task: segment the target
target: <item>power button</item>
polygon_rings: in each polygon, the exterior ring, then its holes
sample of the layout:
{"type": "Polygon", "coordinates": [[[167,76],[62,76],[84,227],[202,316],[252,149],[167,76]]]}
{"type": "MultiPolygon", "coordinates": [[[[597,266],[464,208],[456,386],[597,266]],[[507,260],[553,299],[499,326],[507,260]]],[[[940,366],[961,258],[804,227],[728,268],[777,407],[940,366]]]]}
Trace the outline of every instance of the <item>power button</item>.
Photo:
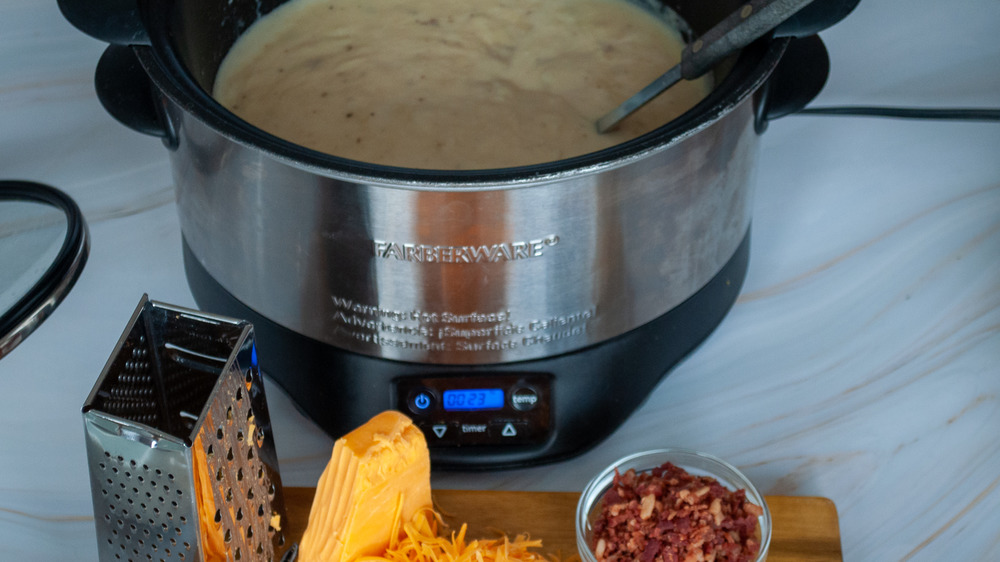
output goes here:
{"type": "Polygon", "coordinates": [[[432,410],[436,402],[434,395],[429,390],[415,390],[410,395],[408,402],[409,407],[412,412],[416,414],[425,414],[432,410]]]}

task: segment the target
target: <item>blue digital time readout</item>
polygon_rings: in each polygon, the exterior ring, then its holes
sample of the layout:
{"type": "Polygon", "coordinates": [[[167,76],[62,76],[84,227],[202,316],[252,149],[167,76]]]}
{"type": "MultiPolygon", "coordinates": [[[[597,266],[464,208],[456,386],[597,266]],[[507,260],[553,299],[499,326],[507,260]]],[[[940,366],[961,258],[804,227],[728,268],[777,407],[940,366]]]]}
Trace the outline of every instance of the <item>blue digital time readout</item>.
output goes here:
{"type": "Polygon", "coordinates": [[[447,390],[443,392],[443,407],[445,411],[473,411],[501,409],[504,405],[504,390],[495,388],[473,389],[447,390]]]}

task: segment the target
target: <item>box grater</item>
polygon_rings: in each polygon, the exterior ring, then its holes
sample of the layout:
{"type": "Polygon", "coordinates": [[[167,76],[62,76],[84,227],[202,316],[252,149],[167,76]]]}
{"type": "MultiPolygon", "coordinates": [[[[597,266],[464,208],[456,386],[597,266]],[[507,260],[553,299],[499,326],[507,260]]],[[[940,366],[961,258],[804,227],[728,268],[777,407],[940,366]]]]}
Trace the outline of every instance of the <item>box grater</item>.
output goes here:
{"type": "Polygon", "coordinates": [[[250,323],[156,302],[144,295],[84,406],[83,412],[100,561],[183,562],[221,561],[278,562],[287,549],[281,528],[287,529],[279,470],[262,381],[257,364],[253,327],[250,323]]]}

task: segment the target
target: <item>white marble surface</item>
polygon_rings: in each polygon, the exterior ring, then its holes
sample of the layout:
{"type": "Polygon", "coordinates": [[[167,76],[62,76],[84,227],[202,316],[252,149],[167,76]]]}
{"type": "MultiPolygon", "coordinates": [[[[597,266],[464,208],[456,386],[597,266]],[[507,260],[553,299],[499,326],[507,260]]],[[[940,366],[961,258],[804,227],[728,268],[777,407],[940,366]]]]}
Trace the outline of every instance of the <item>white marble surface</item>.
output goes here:
{"type": "MultiPolygon", "coordinates": [[[[671,444],[714,452],[744,469],[766,494],[824,495],[837,503],[845,560],[1000,560],[1000,240],[1000,124],[918,122],[876,119],[793,116],[774,122],[764,138],[757,189],[750,273],[736,307],[709,340],[665,379],[640,410],[607,441],[581,457],[555,465],[507,472],[436,475],[436,487],[579,490],[589,476],[625,452],[671,444]]],[[[121,127],[102,110],[93,93],[92,74],[103,45],[68,26],[51,0],[4,0],[0,5],[0,177],[42,181],[63,188],[79,202],[91,227],[92,247],[89,263],[73,292],[48,321],[0,363],[0,561],[97,560],[80,408],[142,293],[178,305],[195,306],[182,271],[180,236],[166,154],[159,142],[121,127]]],[[[830,82],[816,104],[873,104],[1000,107],[1000,1],[865,0],[845,22],[823,34],[834,62],[830,82]]],[[[284,480],[291,485],[312,485],[325,462],[332,441],[296,413],[285,395],[268,388],[284,480]]]]}

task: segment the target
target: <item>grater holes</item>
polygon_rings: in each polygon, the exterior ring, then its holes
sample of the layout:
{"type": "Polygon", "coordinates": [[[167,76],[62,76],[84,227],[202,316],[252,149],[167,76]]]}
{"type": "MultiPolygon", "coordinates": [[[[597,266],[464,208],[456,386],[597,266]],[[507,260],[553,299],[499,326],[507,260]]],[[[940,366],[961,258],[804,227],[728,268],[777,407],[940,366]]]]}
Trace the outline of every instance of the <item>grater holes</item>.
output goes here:
{"type": "Polygon", "coordinates": [[[232,562],[238,548],[243,559],[256,561],[273,560],[272,545],[277,545],[278,532],[270,525],[273,514],[266,494],[269,484],[267,467],[256,447],[264,442],[265,430],[257,426],[252,402],[253,388],[245,387],[240,379],[229,378],[219,390],[220,396],[208,414],[203,443],[208,463],[208,477],[213,482],[214,496],[218,503],[214,521],[219,526],[220,538],[225,538],[232,562]]]}
{"type": "Polygon", "coordinates": [[[177,512],[182,506],[175,498],[180,497],[184,492],[177,484],[178,479],[174,472],[150,468],[147,464],[112,455],[105,451],[103,462],[96,464],[107,478],[103,480],[101,494],[106,500],[104,517],[98,519],[99,526],[103,527],[106,544],[103,548],[109,557],[114,553],[120,559],[132,562],[157,559],[152,553],[161,552],[168,541],[174,550],[172,560],[178,560],[178,540],[187,539],[184,528],[187,524],[187,518],[177,512]]]}

